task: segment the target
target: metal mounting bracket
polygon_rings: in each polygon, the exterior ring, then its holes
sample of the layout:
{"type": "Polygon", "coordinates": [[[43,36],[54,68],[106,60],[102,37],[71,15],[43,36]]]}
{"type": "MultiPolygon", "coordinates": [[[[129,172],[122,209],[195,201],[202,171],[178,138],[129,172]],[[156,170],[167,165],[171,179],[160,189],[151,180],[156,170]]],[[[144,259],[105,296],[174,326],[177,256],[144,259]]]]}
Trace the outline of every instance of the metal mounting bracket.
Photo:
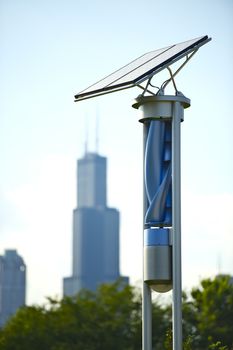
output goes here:
{"type": "Polygon", "coordinates": [[[156,86],[154,86],[151,82],[151,81],[153,77],[152,75],[147,81],[145,87],[139,84],[135,85],[143,90],[143,92],[140,96],[144,96],[147,92],[152,95],[154,96],[159,95],[164,95],[164,91],[167,86],[171,81],[173,85],[175,90],[175,94],[179,96],[179,92],[176,85],[175,81],[175,77],[187,63],[193,56],[198,50],[199,49],[195,49],[191,54],[187,55],[185,60],[174,73],[172,71],[170,66],[167,67],[168,72],[169,70],[170,78],[166,80],[161,84],[160,88],[156,86]],[[148,89],[150,85],[151,87],[156,88],[159,90],[156,93],[148,89]]]}

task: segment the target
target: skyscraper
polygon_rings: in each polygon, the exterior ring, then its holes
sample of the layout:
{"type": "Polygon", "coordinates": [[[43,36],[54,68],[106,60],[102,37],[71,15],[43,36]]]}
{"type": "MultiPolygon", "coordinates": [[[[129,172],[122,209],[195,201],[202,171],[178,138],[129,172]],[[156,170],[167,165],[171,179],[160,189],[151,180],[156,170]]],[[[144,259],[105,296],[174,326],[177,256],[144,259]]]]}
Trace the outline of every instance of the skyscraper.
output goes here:
{"type": "Polygon", "coordinates": [[[8,319],[16,312],[19,307],[25,305],[26,283],[26,266],[21,256],[18,255],[16,250],[5,250],[5,254],[2,256],[0,256],[0,326],[3,326],[8,319]]]}
{"type": "Polygon", "coordinates": [[[94,153],[87,152],[84,157],[78,160],[77,173],[77,201],[78,205],[73,214],[73,253],[72,276],[64,278],[63,287],[63,291],[64,295],[74,295],[82,289],[96,290],[97,286],[102,283],[110,283],[115,281],[120,277],[119,266],[119,214],[118,209],[107,207],[107,194],[106,177],[107,175],[106,158],[94,153]]]}

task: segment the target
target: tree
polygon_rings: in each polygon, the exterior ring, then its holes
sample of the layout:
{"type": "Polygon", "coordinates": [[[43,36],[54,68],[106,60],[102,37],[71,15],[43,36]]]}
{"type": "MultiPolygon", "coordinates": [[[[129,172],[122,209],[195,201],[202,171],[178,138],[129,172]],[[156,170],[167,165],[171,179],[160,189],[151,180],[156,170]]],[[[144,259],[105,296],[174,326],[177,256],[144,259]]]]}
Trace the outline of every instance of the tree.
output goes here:
{"type": "Polygon", "coordinates": [[[191,294],[192,299],[189,301],[186,295],[183,305],[183,311],[185,322],[184,328],[187,335],[191,335],[193,339],[193,349],[204,350],[208,349],[211,346],[216,349],[220,348],[225,349],[224,346],[228,349],[233,349],[233,285],[231,277],[227,275],[219,275],[212,279],[205,279],[201,281],[200,286],[192,289],[191,294]]]}
{"type": "MultiPolygon", "coordinates": [[[[233,350],[233,282],[231,277],[226,275],[220,275],[212,279],[205,279],[201,281],[200,286],[192,289],[190,296],[184,292],[183,295],[183,346],[184,350],[210,350],[214,349],[225,350],[233,350]]],[[[168,326],[166,334],[166,339],[164,345],[164,349],[169,350],[172,348],[172,330],[168,326]]],[[[171,324],[172,312],[171,305],[168,305],[164,317],[170,319],[171,324]]]]}
{"type": "Polygon", "coordinates": [[[49,340],[49,335],[47,331],[46,313],[43,307],[36,307],[24,307],[20,309],[17,313],[7,324],[4,329],[0,331],[0,349],[9,350],[17,349],[18,350],[25,350],[30,349],[37,350],[44,349],[48,348],[49,340]]]}
{"type": "MultiPolygon", "coordinates": [[[[74,298],[66,297],[61,300],[49,298],[45,306],[37,306],[23,307],[8,322],[0,332],[0,350],[7,350],[110,350],[141,350],[141,297],[139,292],[133,287],[125,285],[120,281],[110,285],[102,285],[95,293],[83,290],[74,298]]],[[[200,286],[193,289],[189,297],[183,292],[184,350],[232,350],[233,328],[233,287],[229,276],[217,276],[214,280],[206,279],[201,282],[200,286]]],[[[153,324],[153,350],[170,350],[172,341],[171,320],[171,305],[160,306],[157,299],[153,304],[152,316],[153,324]]]]}
{"type": "Polygon", "coordinates": [[[67,350],[96,350],[111,349],[115,350],[122,349],[139,349],[137,346],[140,341],[139,331],[140,327],[140,302],[134,294],[133,288],[129,286],[124,286],[119,282],[112,285],[102,285],[96,293],[87,291],[83,291],[74,298],[67,297],[60,301],[49,298],[48,305],[41,307],[34,306],[20,309],[16,315],[7,324],[0,334],[0,348],[6,350],[13,350],[11,349],[24,350],[67,350]]]}
{"type": "MultiPolygon", "coordinates": [[[[0,332],[0,350],[10,350],[14,349],[21,350],[102,350],[137,350],[141,349],[141,297],[139,292],[134,287],[124,285],[119,281],[110,285],[101,285],[96,293],[85,290],[81,291],[75,298],[66,297],[61,300],[56,300],[48,297],[48,304],[41,307],[35,306],[22,308],[17,313],[0,332]]],[[[166,330],[169,324],[169,320],[166,316],[166,309],[161,307],[158,303],[153,302],[153,324],[156,330],[153,334],[153,342],[156,350],[164,350],[164,345],[166,330]]]]}
{"type": "Polygon", "coordinates": [[[6,325],[0,332],[0,350],[10,350],[14,349],[21,350],[69,350],[100,350],[109,349],[116,350],[120,349],[131,350],[138,350],[141,346],[141,305],[140,296],[132,287],[123,285],[120,281],[111,285],[102,285],[96,293],[88,291],[82,291],[74,298],[65,297],[61,301],[48,298],[48,304],[41,307],[36,306],[21,308],[17,313],[6,325]]]}

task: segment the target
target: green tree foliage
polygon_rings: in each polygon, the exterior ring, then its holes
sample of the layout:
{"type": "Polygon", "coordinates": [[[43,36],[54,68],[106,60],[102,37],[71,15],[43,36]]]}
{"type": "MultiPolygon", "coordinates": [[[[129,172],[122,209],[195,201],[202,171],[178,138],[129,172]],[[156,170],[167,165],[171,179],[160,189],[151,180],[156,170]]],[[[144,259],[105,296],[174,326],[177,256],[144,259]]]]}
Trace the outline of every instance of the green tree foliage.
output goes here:
{"type": "Polygon", "coordinates": [[[205,279],[201,281],[201,286],[198,288],[194,288],[191,293],[192,301],[189,309],[190,315],[189,314],[190,322],[193,326],[194,333],[196,336],[197,349],[201,350],[206,350],[213,343],[218,343],[219,341],[223,344],[222,349],[226,346],[231,350],[233,347],[233,282],[230,278],[230,276],[224,275],[220,275],[213,279],[205,279]]]}
{"type": "MultiPolygon", "coordinates": [[[[205,279],[201,281],[200,286],[192,289],[190,297],[188,297],[187,293],[183,293],[183,350],[210,350],[214,349],[223,350],[233,350],[233,282],[229,275],[220,275],[213,279],[205,279]]],[[[172,332],[171,328],[172,316],[172,309],[171,305],[168,305],[165,311],[163,308],[161,311],[170,322],[170,329],[169,324],[166,333],[166,337],[163,350],[172,350],[172,332]]],[[[157,330],[154,327],[154,332],[157,330]]]]}
{"type": "Polygon", "coordinates": [[[96,350],[111,349],[115,350],[122,349],[138,349],[137,345],[140,341],[139,331],[141,327],[140,322],[140,299],[134,294],[132,286],[122,286],[120,282],[112,285],[102,285],[96,293],[88,291],[83,291],[74,298],[67,297],[60,301],[48,299],[48,305],[41,307],[27,307],[20,309],[16,315],[7,324],[0,334],[0,349],[3,350],[38,350],[96,350]]]}
{"type": "MultiPolygon", "coordinates": [[[[0,333],[0,350],[7,350],[84,350],[137,350],[141,349],[141,297],[137,290],[130,286],[122,285],[120,281],[111,285],[102,285],[96,293],[85,290],[81,292],[74,298],[66,297],[60,301],[48,298],[48,304],[42,307],[36,306],[21,308],[17,313],[6,325],[0,333]]],[[[166,319],[166,309],[161,308],[159,304],[153,303],[153,323],[156,328],[156,332],[153,332],[153,341],[156,345],[156,350],[164,350],[163,346],[168,322],[166,319]]]]}
{"type": "MultiPolygon", "coordinates": [[[[74,298],[67,297],[61,300],[48,298],[48,303],[43,306],[33,306],[21,308],[9,321],[0,332],[0,350],[111,350],[141,350],[141,297],[137,290],[130,286],[126,286],[120,282],[110,285],[102,285],[96,293],[88,291],[82,291],[74,298]]],[[[230,276],[218,276],[213,280],[207,279],[202,281],[200,287],[193,289],[189,299],[184,292],[183,299],[184,331],[184,350],[232,350],[233,328],[233,286],[230,282],[230,276]]],[[[171,305],[162,306],[157,302],[153,303],[153,350],[172,350],[171,311],[171,305]]]]}

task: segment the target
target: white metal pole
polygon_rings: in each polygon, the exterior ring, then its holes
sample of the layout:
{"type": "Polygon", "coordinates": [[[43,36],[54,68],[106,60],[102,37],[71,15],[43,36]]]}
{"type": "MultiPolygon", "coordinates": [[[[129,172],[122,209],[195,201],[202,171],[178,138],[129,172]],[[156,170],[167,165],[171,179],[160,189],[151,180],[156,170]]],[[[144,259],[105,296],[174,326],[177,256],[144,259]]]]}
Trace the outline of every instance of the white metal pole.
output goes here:
{"type": "MultiPolygon", "coordinates": [[[[152,310],[151,291],[150,287],[144,281],[144,242],[143,245],[143,250],[142,248],[143,256],[143,269],[142,302],[142,350],[152,350],[152,310]]],[[[148,133],[148,126],[145,122],[145,124],[143,124],[143,242],[144,240],[144,225],[145,215],[147,208],[147,200],[145,192],[144,176],[145,160],[145,150],[147,141],[148,133]]]]}
{"type": "Polygon", "coordinates": [[[181,269],[181,188],[180,173],[181,175],[180,166],[180,132],[181,114],[182,116],[180,102],[174,102],[173,105],[172,128],[172,193],[173,211],[172,215],[173,229],[173,350],[182,350],[182,292],[181,269]]]}
{"type": "Polygon", "coordinates": [[[143,280],[142,300],[142,349],[145,350],[152,350],[152,311],[151,292],[150,288],[143,280]]]}
{"type": "MultiPolygon", "coordinates": [[[[172,119],[172,230],[173,234],[172,245],[172,272],[173,294],[173,350],[182,350],[182,299],[181,266],[181,196],[180,191],[181,187],[180,174],[180,124],[183,119],[183,109],[190,107],[190,100],[181,94],[174,96],[162,95],[138,97],[133,105],[134,108],[142,110],[142,117],[140,120],[144,125],[144,166],[145,164],[145,147],[148,135],[148,122],[152,120],[159,120],[164,119],[164,122],[172,119]]],[[[152,291],[149,282],[148,284],[143,274],[142,313],[142,324],[143,350],[152,350],[152,306],[151,295],[152,291]]],[[[145,213],[148,208],[147,197],[145,194],[145,182],[144,185],[144,208],[143,219],[145,219],[145,213]]],[[[144,272],[151,268],[151,264],[148,268],[143,258],[143,270],[144,272]]],[[[152,267],[159,268],[157,265],[152,267]]]]}

